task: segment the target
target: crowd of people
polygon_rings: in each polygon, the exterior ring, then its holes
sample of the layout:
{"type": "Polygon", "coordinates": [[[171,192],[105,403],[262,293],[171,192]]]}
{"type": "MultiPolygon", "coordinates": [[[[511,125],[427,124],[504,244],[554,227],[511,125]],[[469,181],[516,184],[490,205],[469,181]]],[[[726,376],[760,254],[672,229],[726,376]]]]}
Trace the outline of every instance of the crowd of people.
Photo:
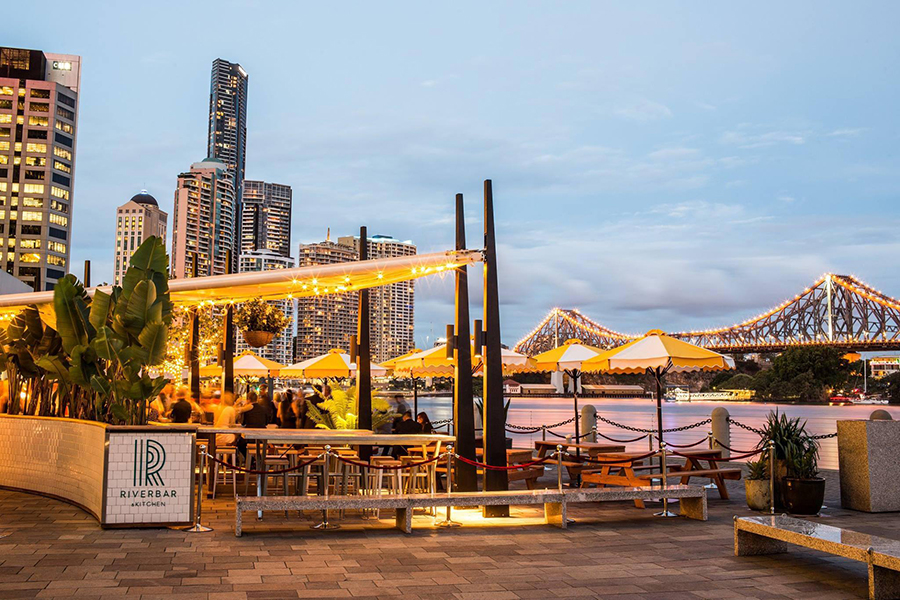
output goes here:
{"type": "MultiPolygon", "coordinates": [[[[302,390],[285,389],[276,392],[272,398],[266,384],[261,384],[257,390],[250,389],[244,394],[237,396],[217,390],[207,393],[201,393],[199,400],[192,397],[188,387],[168,385],[149,406],[148,420],[152,422],[165,422],[178,424],[195,423],[211,423],[218,428],[241,427],[255,429],[273,426],[286,429],[313,429],[317,426],[308,413],[308,401],[317,405],[332,397],[329,385],[314,386],[312,393],[304,394],[302,390]]],[[[419,412],[414,419],[412,412],[402,399],[397,398],[395,410],[396,416],[390,426],[390,433],[405,434],[434,433],[434,429],[426,412],[419,412]]],[[[217,434],[216,445],[234,445],[243,456],[246,452],[246,443],[239,434],[217,434]]],[[[394,452],[405,452],[402,447],[394,447],[394,452]]]]}

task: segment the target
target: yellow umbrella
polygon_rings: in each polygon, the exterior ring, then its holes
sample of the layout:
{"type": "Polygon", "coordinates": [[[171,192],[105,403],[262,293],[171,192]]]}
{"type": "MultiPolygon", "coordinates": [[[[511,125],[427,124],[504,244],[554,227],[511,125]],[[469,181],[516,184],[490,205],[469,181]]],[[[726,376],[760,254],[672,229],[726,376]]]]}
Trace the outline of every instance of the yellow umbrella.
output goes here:
{"type": "Polygon", "coordinates": [[[643,337],[602,353],[582,363],[582,369],[587,372],[599,372],[637,374],[646,372],[655,376],[657,387],[657,406],[658,440],[661,444],[663,440],[662,408],[661,397],[663,376],[669,372],[686,372],[726,370],[734,368],[734,360],[729,357],[666,335],[661,330],[651,330],[643,337]]]}
{"type": "MultiPolygon", "coordinates": [[[[582,373],[582,365],[587,361],[601,354],[602,350],[593,346],[584,344],[578,339],[568,339],[564,344],[533,357],[537,370],[554,372],[558,371],[566,373],[572,380],[572,384],[575,420],[575,443],[580,442],[580,433],[578,403],[578,381],[582,373]]],[[[576,448],[576,455],[580,456],[580,448],[576,448]]]]}
{"type": "Polygon", "coordinates": [[[389,371],[394,371],[398,361],[405,359],[415,354],[422,352],[421,349],[416,348],[408,352],[390,359],[380,364],[381,367],[383,367],[389,371]]]}
{"type": "MultiPolygon", "coordinates": [[[[355,376],[356,370],[356,365],[350,361],[350,356],[340,349],[332,349],[328,353],[282,368],[280,372],[282,377],[293,377],[315,379],[338,378],[347,378],[355,376]]],[[[387,369],[379,365],[371,364],[371,375],[378,377],[386,375],[387,369]]]]}
{"type": "MultiPolygon", "coordinates": [[[[283,368],[281,364],[266,358],[257,355],[251,351],[246,351],[234,360],[234,375],[239,376],[255,377],[278,376],[279,370],[283,368]]],[[[200,368],[200,375],[205,377],[222,375],[222,366],[218,364],[212,364],[200,368]]]]}
{"type": "MultiPolygon", "coordinates": [[[[450,377],[455,376],[455,358],[447,357],[447,349],[446,344],[441,344],[430,349],[395,359],[394,371],[415,377],[450,377]]],[[[525,355],[508,349],[501,349],[501,358],[504,374],[534,371],[535,367],[534,361],[525,355]]],[[[476,364],[474,372],[478,372],[480,365],[476,364]]],[[[473,345],[472,356],[476,356],[473,345]]]]}

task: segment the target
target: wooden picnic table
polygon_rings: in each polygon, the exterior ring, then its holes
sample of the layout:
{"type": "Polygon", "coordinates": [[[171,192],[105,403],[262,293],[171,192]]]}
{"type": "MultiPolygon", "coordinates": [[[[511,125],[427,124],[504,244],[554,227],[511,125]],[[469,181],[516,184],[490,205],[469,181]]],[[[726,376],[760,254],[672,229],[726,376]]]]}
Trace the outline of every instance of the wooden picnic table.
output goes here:
{"type": "MultiPolygon", "coordinates": [[[[604,486],[641,487],[648,485],[650,479],[661,478],[661,473],[636,474],[634,470],[658,469],[656,465],[644,465],[647,452],[613,452],[598,454],[595,459],[607,461],[616,461],[608,464],[587,466],[582,470],[582,487],[593,485],[604,486]]],[[[692,476],[708,477],[714,481],[722,498],[727,500],[728,494],[724,482],[725,478],[740,478],[740,469],[716,469],[716,463],[721,460],[721,449],[693,449],[678,452],[685,458],[685,465],[672,464],[667,466],[667,477],[680,477],[681,483],[687,484],[692,476]],[[707,466],[703,466],[703,461],[707,461],[707,466]]],[[[635,500],[635,505],[639,508],[644,508],[643,500],[635,500]]],[[[668,452],[666,457],[674,457],[673,452],[668,452]]]]}
{"type": "Polygon", "coordinates": [[[599,453],[608,452],[624,452],[626,447],[622,444],[586,442],[578,443],[568,443],[564,440],[557,441],[550,441],[536,440],[534,444],[538,454],[537,458],[543,458],[549,453],[556,450],[557,445],[561,446],[563,450],[571,449],[579,449],[588,452],[589,456],[594,457],[599,453]]]}

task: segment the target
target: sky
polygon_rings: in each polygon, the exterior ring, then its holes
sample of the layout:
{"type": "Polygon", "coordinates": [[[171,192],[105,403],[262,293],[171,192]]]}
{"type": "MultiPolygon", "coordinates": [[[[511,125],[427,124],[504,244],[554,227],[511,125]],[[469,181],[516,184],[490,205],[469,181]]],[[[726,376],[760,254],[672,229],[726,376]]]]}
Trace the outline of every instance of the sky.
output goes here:
{"type": "MultiPolygon", "coordinates": [[[[119,3],[44,1],[39,20],[28,2],[6,6],[2,44],[83,56],[73,211],[72,271],[90,258],[95,281],[113,279],[115,208],[145,187],[171,215],[177,175],[206,156],[210,66],[217,57],[240,63],[249,74],[246,176],[293,186],[293,245],[353,233],[366,224],[370,232],[414,241],[421,253],[452,248],[454,194],[465,193],[470,248],[481,245],[482,181],[492,178],[497,225],[503,342],[512,345],[554,307],[574,308],[615,330],[636,333],[655,328],[671,331],[727,325],[781,303],[827,272],[853,274],[894,297],[900,297],[898,193],[900,189],[898,78],[900,4],[892,2],[618,3],[593,2],[311,3],[250,1],[119,3]]],[[[427,348],[453,319],[452,279],[417,282],[416,341],[427,348]]],[[[480,269],[471,269],[473,318],[480,310],[480,269]]]]}

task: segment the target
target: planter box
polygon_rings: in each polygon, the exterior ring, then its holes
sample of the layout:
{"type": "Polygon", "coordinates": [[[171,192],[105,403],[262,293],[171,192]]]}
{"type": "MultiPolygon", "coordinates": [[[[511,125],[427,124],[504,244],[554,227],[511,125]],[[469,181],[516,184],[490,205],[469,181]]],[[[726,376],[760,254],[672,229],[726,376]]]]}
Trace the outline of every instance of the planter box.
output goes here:
{"type": "Polygon", "coordinates": [[[192,428],[123,427],[82,420],[23,416],[0,415],[0,481],[0,487],[50,496],[76,505],[93,515],[103,527],[135,527],[191,524],[193,517],[195,434],[192,428]]]}
{"type": "Polygon", "coordinates": [[[900,445],[900,421],[889,421],[851,420],[837,422],[841,501],[844,508],[868,512],[881,512],[900,511],[900,445]]]}

